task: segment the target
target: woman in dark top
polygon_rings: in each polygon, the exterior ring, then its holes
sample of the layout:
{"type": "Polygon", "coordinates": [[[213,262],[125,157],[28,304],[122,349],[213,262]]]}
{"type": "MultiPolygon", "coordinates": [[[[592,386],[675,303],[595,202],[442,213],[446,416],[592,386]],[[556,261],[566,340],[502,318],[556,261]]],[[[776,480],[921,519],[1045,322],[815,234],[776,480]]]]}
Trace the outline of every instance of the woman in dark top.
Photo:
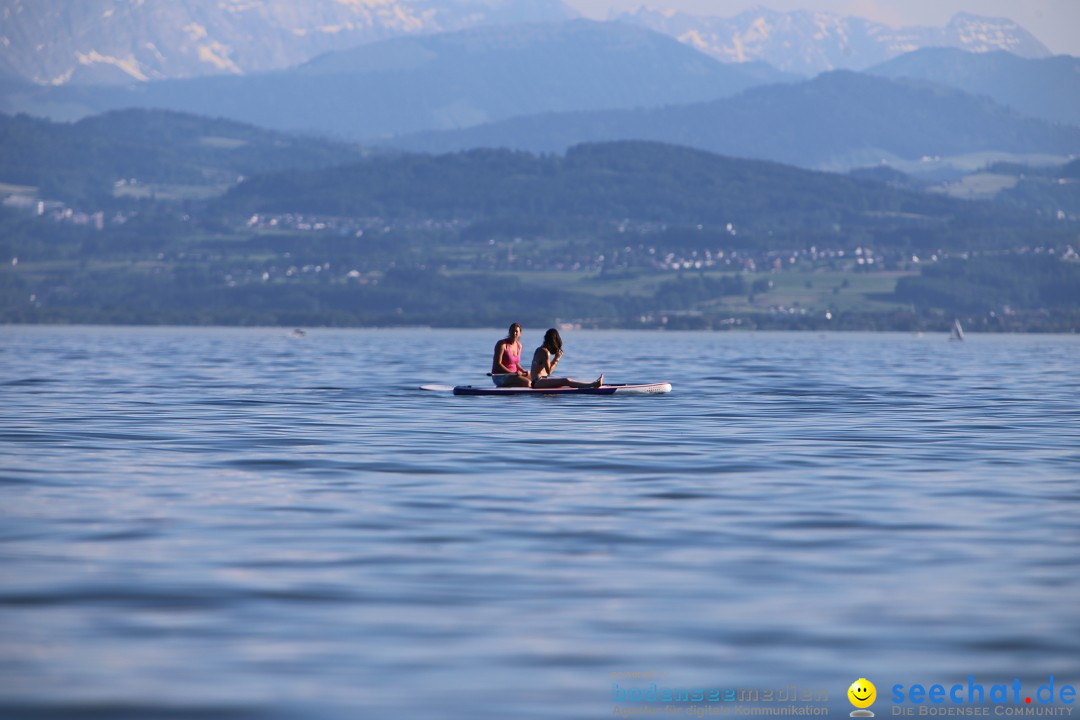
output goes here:
{"type": "Polygon", "coordinates": [[[563,377],[558,378],[550,376],[563,354],[561,337],[557,330],[552,328],[545,333],[543,344],[534,353],[530,373],[531,387],[536,388],[553,388],[558,387],[593,388],[600,387],[603,382],[603,373],[594,382],[585,382],[563,377]]]}

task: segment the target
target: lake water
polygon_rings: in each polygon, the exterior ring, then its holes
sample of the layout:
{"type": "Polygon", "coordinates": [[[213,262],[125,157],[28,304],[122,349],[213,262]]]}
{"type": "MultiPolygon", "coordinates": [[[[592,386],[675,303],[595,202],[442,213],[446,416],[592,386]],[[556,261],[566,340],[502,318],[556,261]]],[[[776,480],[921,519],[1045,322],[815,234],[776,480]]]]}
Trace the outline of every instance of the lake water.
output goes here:
{"type": "MultiPolygon", "coordinates": [[[[888,688],[897,683],[1025,683],[1080,683],[1080,337],[976,336],[951,344],[944,335],[567,332],[562,372],[588,380],[604,369],[610,382],[671,381],[672,394],[646,397],[460,397],[417,389],[421,383],[482,383],[499,331],[355,330],[194,329],[2,327],[0,348],[0,718],[607,718],[613,714],[615,689],[654,682],[618,673],[661,671],[661,686],[827,689],[833,717],[847,717],[847,685],[863,676],[877,683],[879,717],[889,715],[888,688]]],[[[526,352],[539,342],[543,328],[525,328],[526,352]]]]}

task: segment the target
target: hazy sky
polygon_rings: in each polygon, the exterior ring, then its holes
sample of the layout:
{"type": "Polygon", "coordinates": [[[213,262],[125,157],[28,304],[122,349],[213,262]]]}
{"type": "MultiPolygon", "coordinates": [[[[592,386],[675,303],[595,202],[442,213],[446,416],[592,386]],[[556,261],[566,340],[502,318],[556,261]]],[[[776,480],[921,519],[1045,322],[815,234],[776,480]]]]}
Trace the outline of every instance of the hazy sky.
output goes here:
{"type": "Polygon", "coordinates": [[[805,9],[826,11],[861,17],[892,26],[905,25],[943,26],[957,12],[1012,19],[1032,33],[1055,53],[1080,56],[1080,0],[564,0],[568,4],[587,16],[599,19],[606,18],[609,11],[633,10],[644,4],[654,8],[679,10],[695,14],[729,17],[751,8],[759,6],[781,11],[805,9]]]}

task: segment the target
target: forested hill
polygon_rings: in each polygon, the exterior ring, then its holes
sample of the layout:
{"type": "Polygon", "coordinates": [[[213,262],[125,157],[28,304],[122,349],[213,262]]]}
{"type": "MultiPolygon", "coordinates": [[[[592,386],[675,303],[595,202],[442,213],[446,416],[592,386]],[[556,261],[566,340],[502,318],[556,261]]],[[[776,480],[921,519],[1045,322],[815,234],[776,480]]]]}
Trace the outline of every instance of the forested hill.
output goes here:
{"type": "Polygon", "coordinates": [[[540,218],[550,223],[603,222],[626,220],[681,225],[731,223],[742,229],[798,233],[827,229],[878,228],[897,225],[920,226],[938,235],[944,229],[960,232],[1006,227],[1032,227],[1038,222],[1034,216],[987,203],[961,201],[839,175],[804,170],[768,162],[729,158],[691,149],[650,142],[621,142],[580,145],[563,155],[535,155],[504,150],[477,150],[439,156],[409,155],[370,158],[365,161],[314,172],[291,172],[254,177],[233,188],[221,201],[221,209],[235,214],[297,212],[335,216],[474,220],[500,218],[540,218]]]}
{"type": "MultiPolygon", "coordinates": [[[[670,145],[629,142],[579,146],[560,157],[488,150],[441,156],[393,155],[316,170],[255,175],[215,200],[181,202],[144,197],[114,214],[95,207],[30,208],[25,201],[0,206],[0,256],[11,259],[0,272],[0,322],[48,322],[493,325],[508,317],[540,327],[561,320],[600,327],[938,328],[958,317],[970,328],[1073,331],[1077,328],[1076,219],[1002,202],[965,201],[897,188],[881,182],[720,156],[670,145]]],[[[1075,185],[1056,174],[1019,180],[1014,192],[1030,182],[1037,198],[1047,187],[1066,194],[1075,185]]]]}
{"type": "Polygon", "coordinates": [[[36,187],[42,197],[87,204],[99,204],[111,198],[116,181],[136,179],[141,183],[162,183],[223,188],[235,183],[239,176],[296,168],[313,169],[361,157],[359,150],[351,146],[323,140],[291,136],[231,121],[158,110],[123,110],[90,117],[74,123],[53,122],[24,115],[0,115],[0,183],[36,187]]]}

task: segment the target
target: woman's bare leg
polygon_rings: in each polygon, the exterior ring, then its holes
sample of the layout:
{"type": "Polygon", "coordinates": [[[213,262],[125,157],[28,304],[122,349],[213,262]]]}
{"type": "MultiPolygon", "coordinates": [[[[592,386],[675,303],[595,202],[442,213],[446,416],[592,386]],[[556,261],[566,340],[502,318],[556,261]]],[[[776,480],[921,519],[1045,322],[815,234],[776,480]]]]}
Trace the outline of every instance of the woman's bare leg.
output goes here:
{"type": "Polygon", "coordinates": [[[592,382],[587,382],[579,381],[569,378],[558,378],[546,377],[535,380],[532,385],[535,388],[551,388],[562,387],[585,388],[596,388],[601,386],[604,378],[602,373],[599,378],[592,382]]]}

